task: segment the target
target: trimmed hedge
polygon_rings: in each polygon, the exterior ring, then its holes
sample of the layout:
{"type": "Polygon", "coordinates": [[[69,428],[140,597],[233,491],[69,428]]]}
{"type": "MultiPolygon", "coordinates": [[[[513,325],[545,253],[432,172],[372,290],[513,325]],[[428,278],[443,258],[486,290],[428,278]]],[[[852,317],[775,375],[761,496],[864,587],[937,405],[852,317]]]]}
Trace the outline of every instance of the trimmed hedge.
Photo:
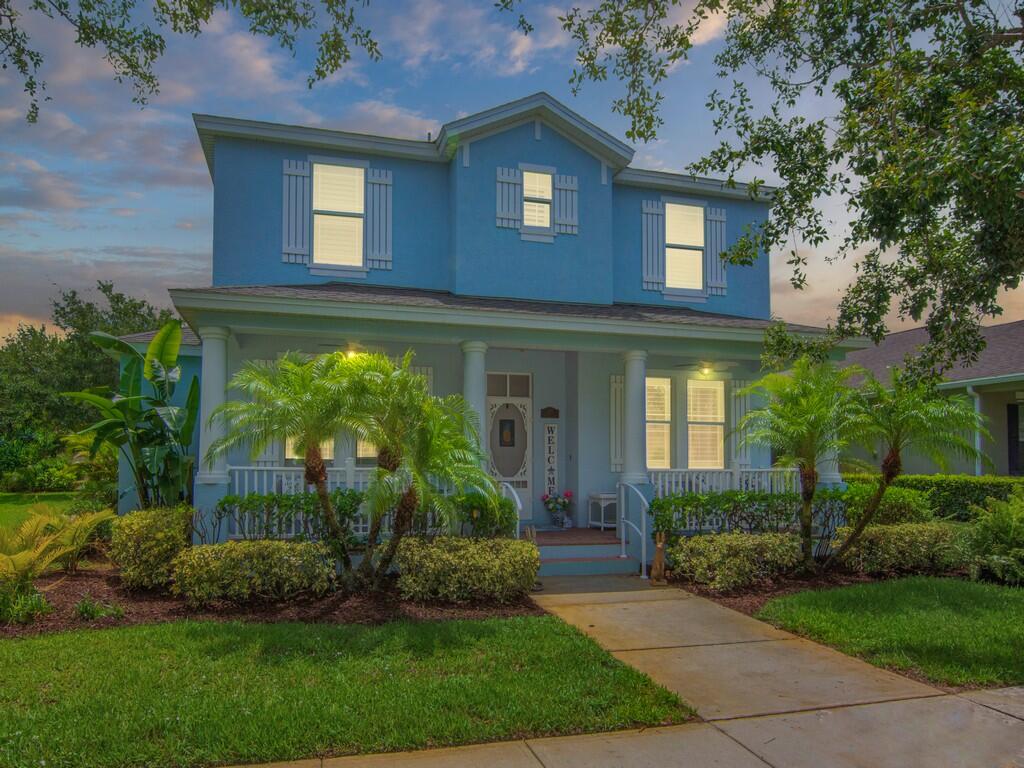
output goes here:
{"type": "MultiPolygon", "coordinates": [[[[1001,476],[944,475],[899,475],[892,484],[899,488],[909,488],[929,494],[929,500],[937,517],[966,521],[972,519],[971,506],[984,506],[988,497],[1005,501],[1015,487],[1024,487],[1024,478],[1001,476]]],[[[877,482],[877,477],[870,475],[846,475],[847,482],[877,482]]]]}
{"type": "Polygon", "coordinates": [[[512,500],[502,496],[495,500],[483,493],[467,493],[455,498],[456,520],[462,534],[477,537],[491,538],[496,537],[510,537],[514,535],[518,516],[512,500]]]}
{"type": "Polygon", "coordinates": [[[144,589],[161,588],[168,585],[172,576],[172,564],[177,555],[189,546],[191,527],[194,511],[191,507],[183,506],[174,508],[157,508],[135,511],[113,521],[110,553],[112,561],[119,566],[121,579],[128,589],[144,589]]]}
{"type": "Polygon", "coordinates": [[[190,605],[201,606],[220,599],[239,604],[287,600],[303,594],[322,595],[331,588],[334,572],[328,549],[323,544],[301,541],[262,540],[244,540],[191,547],[178,555],[174,562],[172,592],[184,597],[190,605]]]}
{"type": "Polygon", "coordinates": [[[540,564],[539,550],[532,542],[512,539],[483,539],[440,537],[430,540],[407,537],[399,545],[395,563],[399,571],[398,588],[403,598],[416,601],[455,603],[474,601],[512,602],[527,595],[535,583],[540,564]]]}
{"type": "MultiPolygon", "coordinates": [[[[844,556],[844,563],[854,571],[873,575],[906,574],[939,574],[960,570],[969,566],[972,559],[969,542],[970,528],[962,524],[941,521],[933,522],[870,526],[865,529],[861,538],[844,556]]],[[[842,528],[837,531],[835,546],[839,547],[851,532],[852,528],[842,528]]]]}
{"type": "MultiPolygon", "coordinates": [[[[929,493],[910,488],[890,486],[886,490],[878,510],[871,525],[884,525],[931,521],[935,516],[930,500],[929,493]]],[[[841,497],[844,503],[846,524],[855,526],[877,489],[875,484],[857,482],[850,484],[841,497]]]]}
{"type": "Polygon", "coordinates": [[[1024,487],[1019,487],[1012,492],[1007,500],[989,499],[984,507],[974,508],[976,517],[971,527],[971,545],[975,558],[972,568],[972,577],[994,580],[1013,585],[1024,585],[1024,487]]]}
{"type": "Polygon", "coordinates": [[[668,551],[674,576],[721,591],[730,591],[773,579],[792,571],[802,562],[799,536],[782,533],[749,533],[735,532],[701,535],[679,539],[668,551]]]}

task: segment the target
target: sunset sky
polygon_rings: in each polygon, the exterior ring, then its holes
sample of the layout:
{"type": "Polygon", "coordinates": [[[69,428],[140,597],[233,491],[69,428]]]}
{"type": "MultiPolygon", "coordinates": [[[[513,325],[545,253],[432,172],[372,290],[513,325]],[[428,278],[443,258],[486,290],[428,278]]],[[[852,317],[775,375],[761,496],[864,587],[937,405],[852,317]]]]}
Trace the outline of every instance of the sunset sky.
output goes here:
{"type": "MultiPolygon", "coordinates": [[[[26,26],[46,56],[41,76],[49,86],[37,125],[24,120],[28,102],[16,73],[0,71],[0,334],[12,330],[19,321],[47,321],[50,301],[59,288],[91,288],[97,279],[111,279],[119,289],[167,305],[167,287],[208,285],[210,278],[212,188],[191,120],[193,111],[423,139],[445,121],[544,89],[593,122],[624,138],[627,122],[611,111],[611,100],[621,93],[616,83],[589,85],[575,98],[567,88],[575,47],[556,21],[562,6],[529,4],[526,12],[537,29],[525,38],[514,27],[515,17],[497,12],[489,0],[398,0],[373,4],[362,13],[383,49],[383,62],[355,61],[328,82],[306,89],[312,50],[307,44],[295,58],[268,40],[250,35],[239,16],[220,11],[198,39],[168,35],[167,53],[158,64],[161,92],[144,110],[132,103],[130,86],[117,84],[98,51],[77,48],[69,25],[26,14],[26,26]]],[[[711,25],[687,64],[677,67],[663,88],[665,125],[657,142],[636,146],[635,166],[678,171],[716,143],[704,100],[714,83],[712,57],[721,44],[721,29],[711,25]]],[[[838,296],[852,274],[852,264],[825,265],[826,247],[811,254],[810,289],[794,296],[783,254],[773,254],[773,310],[789,321],[823,325],[832,316],[838,296]]],[[[1024,318],[1024,303],[1019,294],[1009,297],[1003,321],[1024,318]]],[[[842,232],[843,208],[837,203],[828,209],[842,232]]]]}

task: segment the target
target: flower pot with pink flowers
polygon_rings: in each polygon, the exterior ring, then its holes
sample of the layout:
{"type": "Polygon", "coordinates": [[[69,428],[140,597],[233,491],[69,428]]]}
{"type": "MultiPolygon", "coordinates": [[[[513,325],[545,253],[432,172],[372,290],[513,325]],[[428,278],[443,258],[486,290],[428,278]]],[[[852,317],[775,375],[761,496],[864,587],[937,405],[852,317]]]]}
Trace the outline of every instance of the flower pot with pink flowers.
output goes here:
{"type": "Polygon", "coordinates": [[[567,519],[571,505],[572,505],[573,495],[571,491],[567,490],[561,493],[545,494],[540,498],[549,513],[552,526],[558,528],[562,528],[567,527],[567,519]]]}

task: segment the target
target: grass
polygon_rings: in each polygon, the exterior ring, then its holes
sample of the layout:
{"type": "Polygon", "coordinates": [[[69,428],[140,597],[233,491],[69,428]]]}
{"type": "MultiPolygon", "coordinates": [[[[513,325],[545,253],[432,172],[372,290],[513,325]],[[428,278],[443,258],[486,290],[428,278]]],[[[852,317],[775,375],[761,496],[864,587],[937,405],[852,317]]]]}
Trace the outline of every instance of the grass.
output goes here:
{"type": "Polygon", "coordinates": [[[936,683],[957,686],[1015,685],[1024,683],[1024,589],[946,578],[916,577],[817,591],[809,591],[776,598],[765,605],[757,617],[866,660],[878,666],[918,674],[936,683]]]}
{"type": "Polygon", "coordinates": [[[686,720],[693,713],[676,696],[609,655],[582,634],[553,617],[415,623],[397,622],[379,626],[190,622],[73,632],[0,642],[0,766],[119,766],[192,766],[291,759],[321,755],[409,749],[543,735],[597,731],[686,720]]]}
{"type": "Polygon", "coordinates": [[[38,493],[0,493],[0,527],[16,527],[33,512],[61,512],[67,509],[75,499],[76,494],[72,492],[42,492],[38,493]]]}

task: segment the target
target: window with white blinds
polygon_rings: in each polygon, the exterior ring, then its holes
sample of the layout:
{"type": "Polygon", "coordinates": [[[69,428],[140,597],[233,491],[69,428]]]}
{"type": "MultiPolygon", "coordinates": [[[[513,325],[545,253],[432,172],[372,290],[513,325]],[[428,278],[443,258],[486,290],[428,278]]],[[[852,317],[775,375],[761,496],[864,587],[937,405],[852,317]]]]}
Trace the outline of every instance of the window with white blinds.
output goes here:
{"type": "Polygon", "coordinates": [[[688,469],[722,469],[725,465],[724,451],[725,433],[725,381],[687,380],[687,437],[688,469]]]}
{"type": "MultiPolygon", "coordinates": [[[[285,443],[285,457],[286,461],[299,462],[304,462],[305,458],[305,454],[297,450],[296,439],[288,439],[285,443]]],[[[327,463],[333,462],[334,456],[335,441],[332,439],[320,444],[322,459],[327,463]]]]}
{"type": "Polygon", "coordinates": [[[356,462],[358,466],[371,466],[376,464],[377,456],[377,447],[371,442],[361,439],[357,439],[356,444],[356,462]]]}
{"type": "Polygon", "coordinates": [[[364,267],[364,246],[363,242],[365,207],[365,168],[314,162],[313,167],[313,263],[337,266],[364,267]]]}
{"type": "Polygon", "coordinates": [[[666,469],[671,467],[671,379],[659,377],[647,377],[646,382],[646,461],[648,469],[666,469]]]}
{"type": "Polygon", "coordinates": [[[552,225],[552,174],[532,171],[523,171],[523,226],[541,229],[549,229],[552,225]]]}
{"type": "Polygon", "coordinates": [[[699,206],[665,202],[665,287],[671,289],[704,290],[704,255],[705,239],[704,208],[699,206]]]}

